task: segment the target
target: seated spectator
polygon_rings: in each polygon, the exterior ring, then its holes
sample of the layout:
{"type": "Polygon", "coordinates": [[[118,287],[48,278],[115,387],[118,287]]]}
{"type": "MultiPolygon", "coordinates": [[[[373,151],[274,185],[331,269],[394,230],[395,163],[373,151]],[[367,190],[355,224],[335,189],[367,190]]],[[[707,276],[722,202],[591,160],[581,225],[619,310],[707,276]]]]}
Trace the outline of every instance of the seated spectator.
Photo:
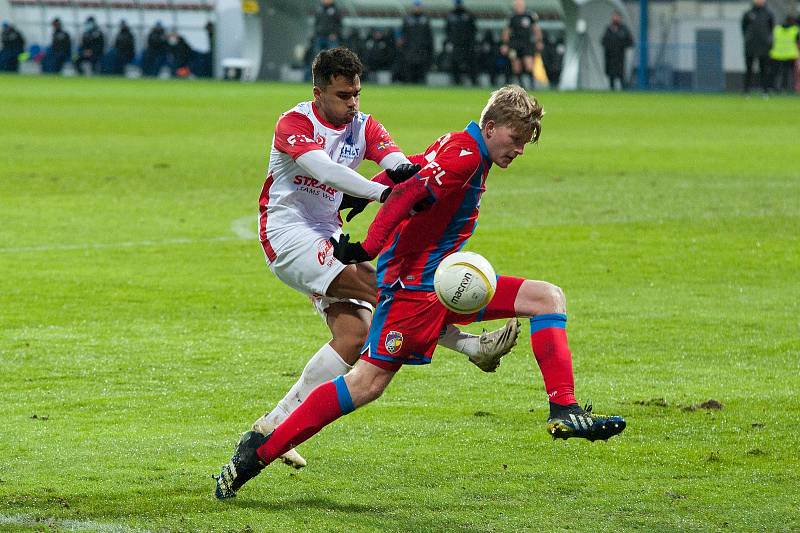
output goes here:
{"type": "Polygon", "coordinates": [[[191,73],[189,66],[193,58],[195,52],[188,44],[183,37],[174,31],[168,35],[167,40],[169,46],[168,57],[168,63],[174,76],[183,78],[188,77],[191,73]]]}
{"type": "Polygon", "coordinates": [[[70,60],[72,52],[70,35],[62,29],[60,18],[54,18],[51,23],[53,30],[52,41],[50,46],[42,60],[42,71],[45,73],[60,73],[65,63],[70,60]]]}
{"type": "Polygon", "coordinates": [[[563,58],[566,49],[562,34],[557,35],[555,32],[546,32],[544,40],[544,48],[542,52],[542,59],[545,71],[551,88],[558,88],[563,62],[563,58]]]}
{"type": "Polygon", "coordinates": [[[103,74],[124,75],[126,65],[132,62],[135,56],[135,39],[129,27],[124,19],[120,21],[120,28],[115,40],[114,45],[103,58],[101,66],[101,71],[103,74]]]}
{"type": "Polygon", "coordinates": [[[403,82],[416,84],[424,83],[428,72],[433,62],[433,37],[430,19],[424,11],[421,0],[414,0],[411,13],[404,18],[398,41],[399,59],[401,63],[397,69],[403,82]]]}
{"type": "Polygon", "coordinates": [[[165,29],[159,20],[148,34],[147,41],[147,45],[142,56],[142,72],[143,76],[158,76],[161,68],[167,64],[169,47],[167,41],[165,29]]]}
{"type": "Polygon", "coordinates": [[[494,34],[490,29],[485,30],[477,47],[477,54],[478,72],[488,74],[491,86],[496,86],[498,71],[498,66],[499,46],[494,34]]]}
{"type": "Polygon", "coordinates": [[[365,44],[364,66],[367,73],[373,73],[380,70],[392,70],[395,64],[397,54],[394,40],[391,34],[387,32],[382,28],[375,28],[365,44]]]}
{"type": "Polygon", "coordinates": [[[25,40],[22,34],[16,29],[14,25],[4,21],[2,24],[2,48],[0,48],[0,71],[11,72],[19,72],[19,56],[24,52],[25,44],[25,40]]]}
{"type": "MultiPolygon", "coordinates": [[[[358,29],[352,29],[348,35],[344,39],[342,45],[355,53],[360,58],[364,58],[365,48],[365,40],[361,33],[358,29]]],[[[312,59],[313,61],[313,54],[312,59]]]]}
{"type": "Polygon", "coordinates": [[[101,59],[103,55],[105,40],[104,35],[97,24],[93,16],[89,16],[84,23],[84,32],[81,38],[81,43],[78,50],[78,56],[75,62],[75,67],[78,73],[83,75],[89,72],[84,70],[86,66],[90,67],[92,73],[98,73],[101,59]]]}
{"type": "Polygon", "coordinates": [[[191,73],[198,77],[213,77],[214,41],[215,27],[212,21],[208,21],[205,28],[209,41],[209,51],[204,53],[202,52],[194,51],[189,66],[191,73]]]}

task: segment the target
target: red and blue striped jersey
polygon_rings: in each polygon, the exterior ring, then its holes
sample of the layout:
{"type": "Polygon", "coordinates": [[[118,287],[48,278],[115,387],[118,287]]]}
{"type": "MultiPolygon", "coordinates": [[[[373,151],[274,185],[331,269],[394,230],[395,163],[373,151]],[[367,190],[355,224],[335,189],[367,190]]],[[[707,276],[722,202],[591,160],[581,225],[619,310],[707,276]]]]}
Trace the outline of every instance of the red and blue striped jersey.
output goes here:
{"type": "Polygon", "coordinates": [[[399,224],[390,236],[377,262],[377,282],[379,287],[386,288],[398,283],[410,290],[433,291],[433,274],[443,258],[463,247],[476,229],[481,196],[485,189],[485,181],[492,164],[479,127],[475,122],[471,122],[464,131],[448,133],[429,146],[423,155],[412,157],[412,162],[425,165],[414,178],[423,182],[429,194],[427,201],[433,202],[429,208],[411,216],[399,224]]]}

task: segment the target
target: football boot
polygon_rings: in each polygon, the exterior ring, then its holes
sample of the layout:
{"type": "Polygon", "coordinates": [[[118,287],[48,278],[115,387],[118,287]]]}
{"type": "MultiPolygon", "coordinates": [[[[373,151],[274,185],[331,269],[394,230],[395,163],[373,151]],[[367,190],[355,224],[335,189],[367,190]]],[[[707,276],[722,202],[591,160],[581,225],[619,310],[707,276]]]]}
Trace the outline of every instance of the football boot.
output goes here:
{"type": "Polygon", "coordinates": [[[246,482],[259,474],[265,466],[256,453],[257,449],[267,441],[269,437],[255,431],[249,431],[243,434],[229,463],[223,466],[218,476],[213,476],[216,482],[215,496],[219,499],[225,499],[235,497],[237,490],[246,482]]]}
{"type": "Polygon", "coordinates": [[[592,413],[592,405],[589,403],[583,408],[575,404],[558,409],[556,413],[552,413],[547,423],[547,431],[554,439],[583,438],[590,441],[601,440],[606,440],[622,432],[626,427],[626,422],[622,416],[605,416],[592,413]]]}
{"type": "Polygon", "coordinates": [[[507,321],[507,323],[500,329],[490,332],[483,331],[480,336],[479,341],[479,354],[469,357],[470,361],[477,366],[484,372],[495,372],[500,363],[500,359],[505,355],[509,353],[516,344],[520,328],[520,322],[515,318],[507,321]]]}

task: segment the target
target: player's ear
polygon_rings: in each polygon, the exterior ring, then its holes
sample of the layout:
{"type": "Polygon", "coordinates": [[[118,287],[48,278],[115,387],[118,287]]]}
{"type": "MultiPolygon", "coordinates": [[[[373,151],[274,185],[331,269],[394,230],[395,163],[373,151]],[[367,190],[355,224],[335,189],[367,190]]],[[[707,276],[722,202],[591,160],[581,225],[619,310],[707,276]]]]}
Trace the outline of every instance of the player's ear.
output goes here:
{"type": "Polygon", "coordinates": [[[315,99],[318,99],[320,96],[322,92],[322,91],[317,85],[313,86],[313,95],[315,99]]]}
{"type": "Polygon", "coordinates": [[[488,120],[485,124],[484,128],[487,139],[492,137],[494,134],[494,132],[496,124],[494,120],[488,120]]]}

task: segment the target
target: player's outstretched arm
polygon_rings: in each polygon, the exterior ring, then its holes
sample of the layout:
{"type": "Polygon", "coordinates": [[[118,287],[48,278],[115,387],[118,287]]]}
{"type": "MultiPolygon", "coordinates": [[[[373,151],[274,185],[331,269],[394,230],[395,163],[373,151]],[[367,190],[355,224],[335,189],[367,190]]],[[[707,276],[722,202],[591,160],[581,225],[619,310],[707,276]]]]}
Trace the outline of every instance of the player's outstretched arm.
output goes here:
{"type": "Polygon", "coordinates": [[[379,200],[386,189],[386,185],[373,181],[367,180],[357,172],[343,165],[336,163],[323,150],[313,150],[300,155],[295,161],[314,178],[321,182],[331,186],[344,193],[352,196],[374,200],[379,200]]]}

